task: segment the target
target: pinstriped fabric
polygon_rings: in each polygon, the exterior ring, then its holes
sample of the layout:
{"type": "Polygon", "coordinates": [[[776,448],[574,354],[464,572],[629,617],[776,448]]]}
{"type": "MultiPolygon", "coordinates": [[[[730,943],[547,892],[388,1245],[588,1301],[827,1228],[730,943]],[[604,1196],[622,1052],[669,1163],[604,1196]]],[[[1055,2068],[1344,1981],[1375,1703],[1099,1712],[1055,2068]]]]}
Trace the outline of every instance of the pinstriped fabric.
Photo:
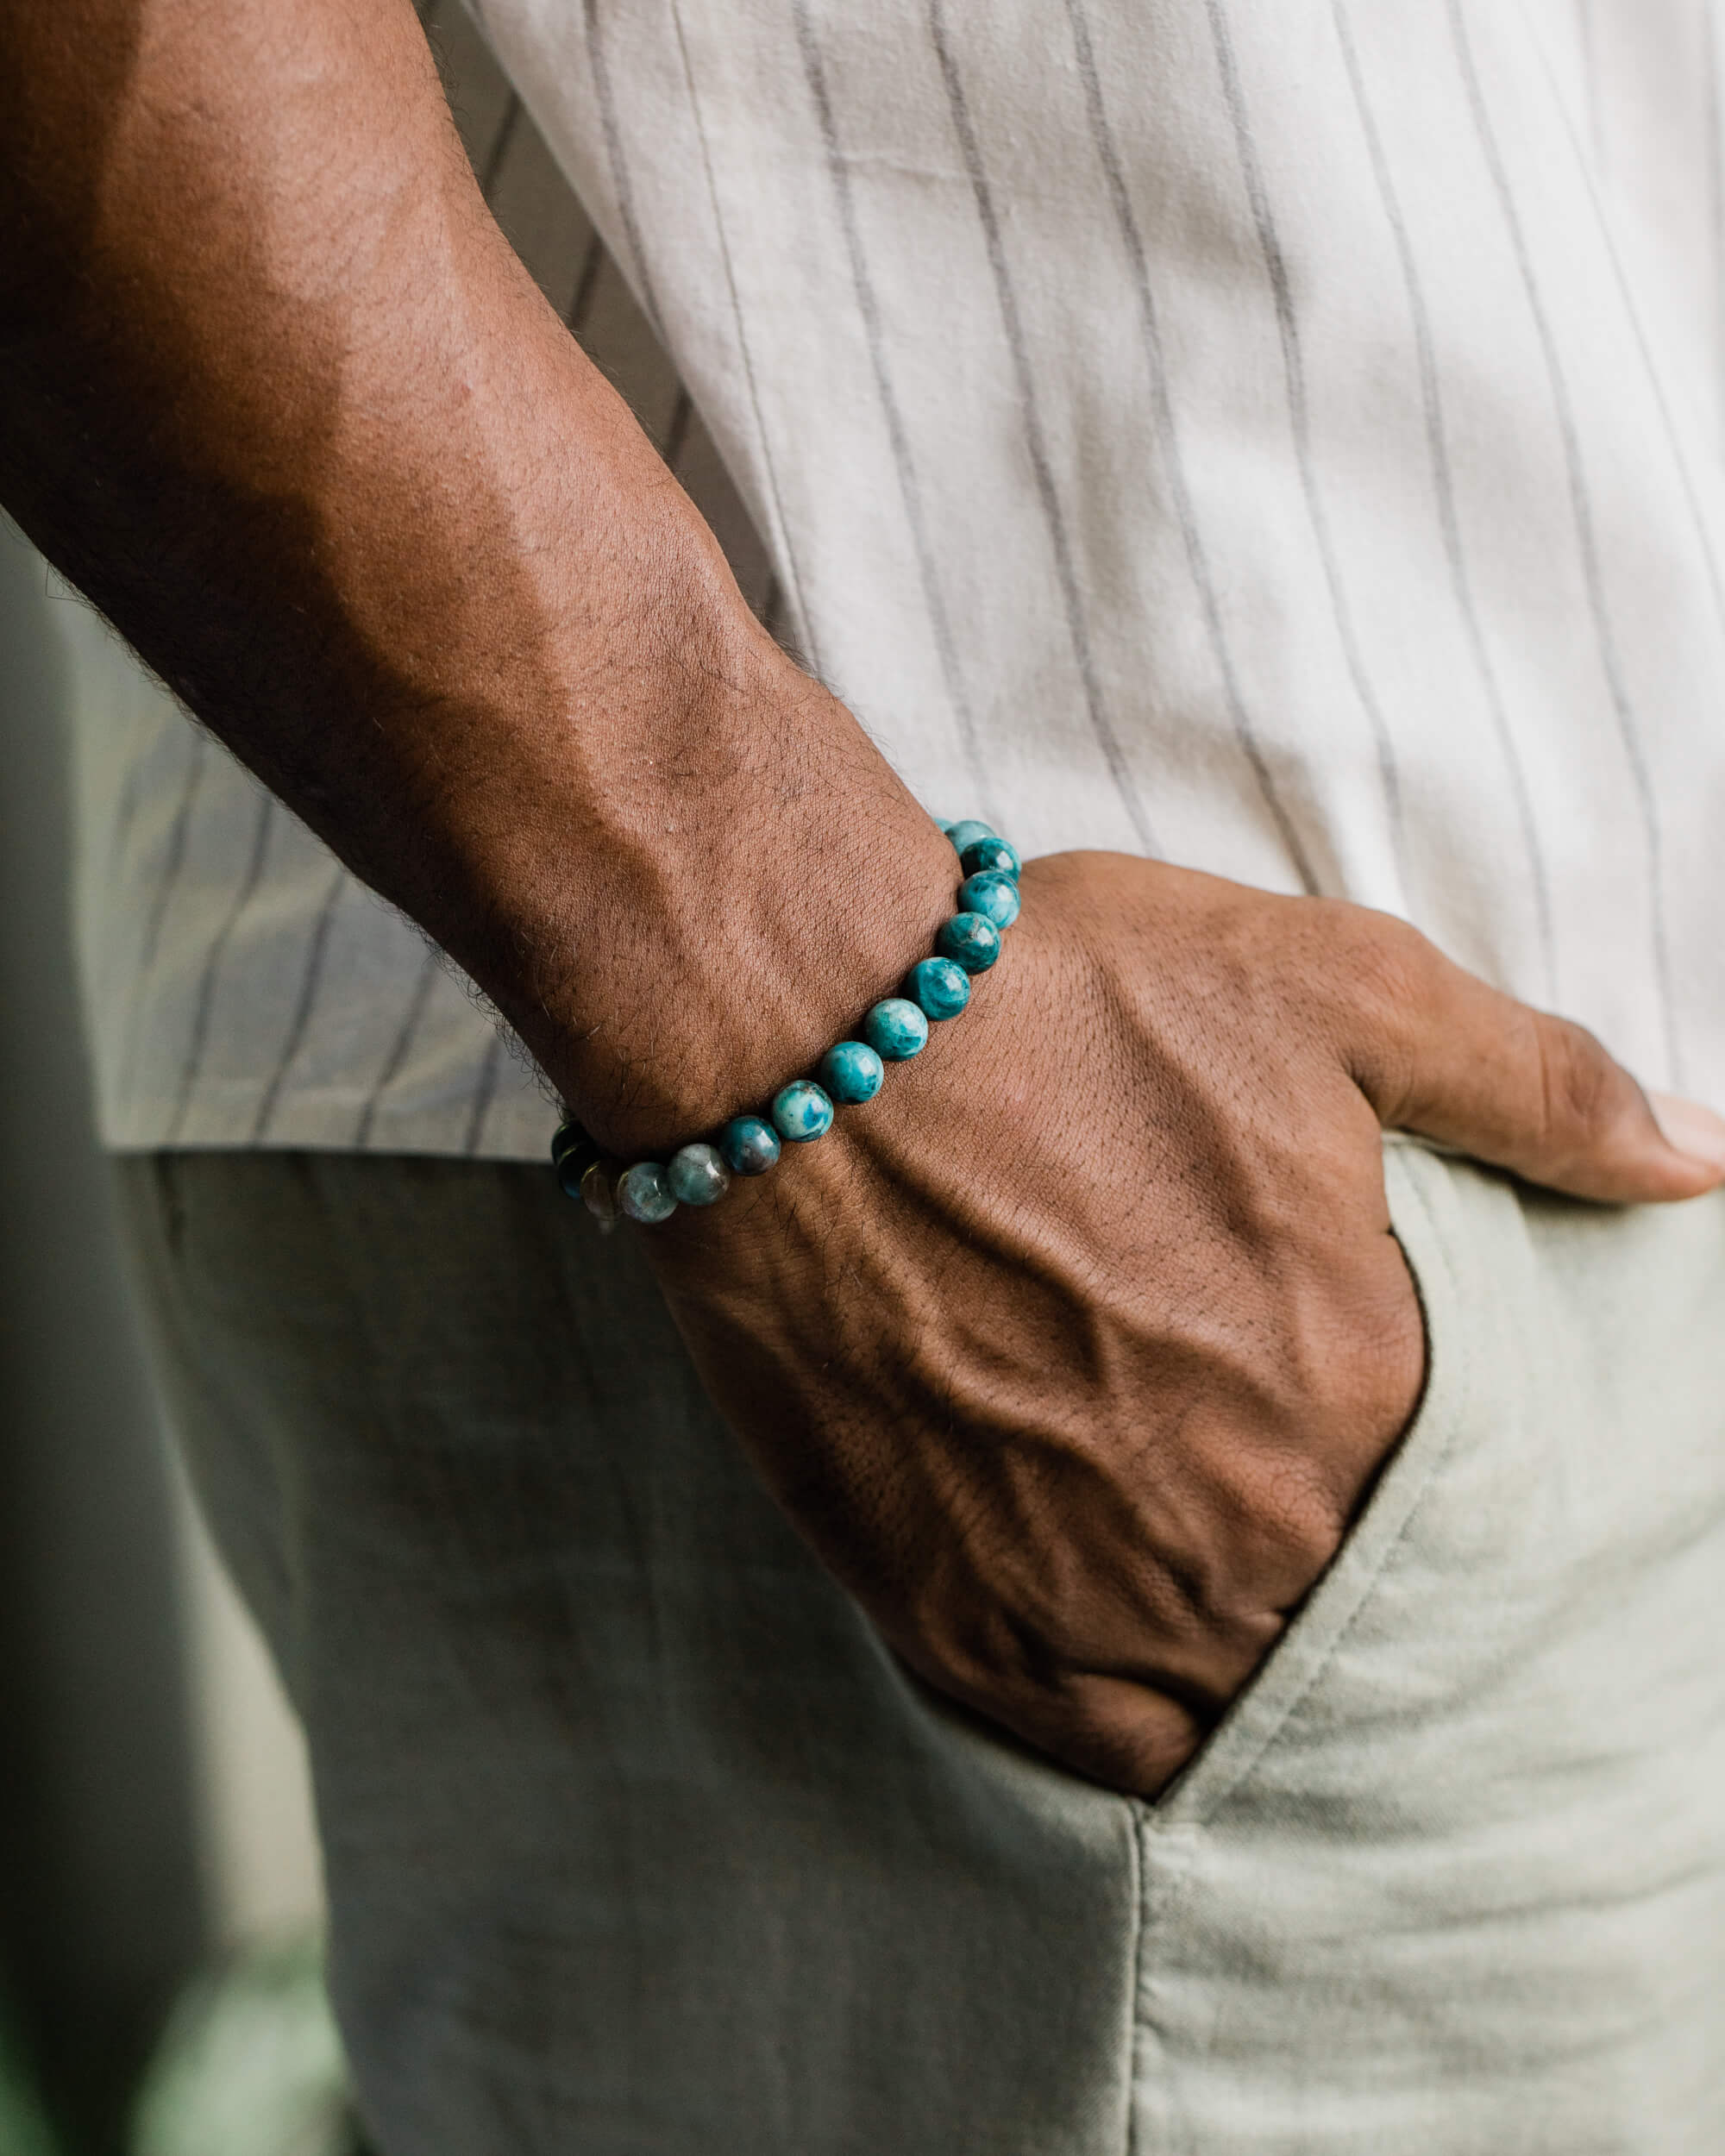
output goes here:
{"type": "MultiPolygon", "coordinates": [[[[1577,163],[1609,261],[1615,286],[1635,341],[1637,351],[1659,411],[1660,424],[1683,488],[1685,503],[1705,567],[1716,612],[1725,626],[1725,581],[1722,581],[1717,546],[1708,523],[1691,460],[1686,450],[1611,223],[1590,165],[1571,127],[1571,139],[1575,144],[1577,163]]],[[[1716,253],[1718,244],[1721,150],[1717,128],[1709,130],[1707,164],[1707,215],[1716,253]]],[[[1717,48],[1710,6],[1705,13],[1708,95],[1710,108],[1716,97],[1715,55],[1717,48]]],[[[1725,344],[1717,360],[1721,383],[1725,385],[1725,344]]]]}
{"type": "Polygon", "coordinates": [[[1447,568],[1469,647],[1491,716],[1523,843],[1537,925],[1542,998],[1551,1006],[1561,1003],[1549,878],[1525,768],[1508,715],[1502,685],[1484,634],[1458,521],[1451,448],[1430,312],[1419,266],[1363,74],[1350,23],[1348,0],[1332,0],[1338,39],[1384,211],[1392,232],[1414,327],[1433,484],[1447,568]]]}
{"type": "Polygon", "coordinates": [[[1684,1062],[1673,996],[1665,904],[1661,819],[1639,718],[1625,678],[1618,638],[1602,570],[1594,509],[1567,373],[1552,329],[1539,276],[1504,164],[1497,130],[1480,80],[1464,0],[1446,0],[1446,11],[1473,120],[1504,217],[1543,354],[1549,390],[1564,447],[1577,545],[1585,582],[1590,624],[1634,787],[1650,894],[1651,955],[1663,1036],[1664,1070],[1674,1085],[1684,1082],[1684,1062]]]}
{"type": "Polygon", "coordinates": [[[962,74],[947,33],[943,0],[928,0],[928,24],[983,234],[1020,406],[1026,449],[1052,550],[1066,622],[1081,674],[1088,716],[1112,783],[1120,795],[1143,851],[1152,855],[1159,850],[1121,742],[1107,709],[1060,498],[1044,432],[1014,280],[1010,270],[992,187],[971,116],[962,74]]]}
{"type": "Polygon", "coordinates": [[[229,945],[262,881],[277,803],[267,793],[260,795],[250,857],[227,912],[206,953],[198,987],[191,1033],[166,1142],[175,1145],[180,1141],[208,1045],[215,996],[229,945]]]}
{"type": "Polygon", "coordinates": [[[619,132],[600,18],[600,0],[583,0],[583,20],[587,52],[619,217],[627,237],[630,260],[645,310],[657,329],[661,320],[647,261],[647,251],[637,222],[629,166],[619,132]]]}
{"type": "Polygon", "coordinates": [[[1385,718],[1359,648],[1346,587],[1336,556],[1314,461],[1301,335],[1285,259],[1259,165],[1223,0],[1206,0],[1206,11],[1258,245],[1272,293],[1285,380],[1295,462],[1350,681],[1371,725],[1395,847],[1400,851],[1403,809],[1394,750],[1385,718]]]}
{"type": "Polygon", "coordinates": [[[841,149],[837,125],[806,0],[791,0],[796,34],[831,172],[855,290],[925,599],[955,717],[963,741],[980,812],[1000,815],[977,737],[975,716],[964,682],[937,563],[932,554],[918,473],[886,350],[878,302],[857,223],[849,166],[841,149]]]}
{"type": "MultiPolygon", "coordinates": [[[[1725,580],[1721,579],[1725,295],[1716,9],[1710,0],[1301,0],[1251,11],[1220,0],[1019,0],[988,10],[887,0],[485,0],[486,44],[453,0],[422,7],[485,191],[554,308],[580,333],[713,521],[754,603],[795,638],[932,807],[985,803],[1033,851],[1086,843],[1138,848],[1280,889],[1323,891],[1407,912],[1465,963],[1590,1024],[1647,1078],[1725,1096],[1715,834],[1725,812],[1725,580]]],[[[355,887],[334,894],[328,856],[284,813],[263,845],[256,789],[215,753],[194,783],[182,721],[102,728],[120,691],[108,646],[85,653],[85,944],[108,1133],[120,1144],[307,1144],[532,1156],[549,1117],[528,1076],[411,931],[355,887]]]]}
{"type": "Polygon", "coordinates": [[[1319,887],[1306,848],[1282,799],[1242,694],[1220,615],[1214,577],[1193,508],[1168,383],[1162,336],[1144,243],[1123,174],[1103,100],[1083,0],[1067,0],[1089,123],[1130,266],[1148,357],[1151,393],[1160,446],[1169,474],[1170,494],[1233,727],[1306,893],[1315,894],[1319,887]]]}
{"type": "Polygon", "coordinates": [[[315,918],[304,956],[304,968],[285,1035],[260,1100],[248,1141],[255,1146],[268,1141],[283,1089],[304,1045],[318,997],[337,908],[348,884],[348,872],[339,868],[329,880],[325,897],[315,918]]]}
{"type": "Polygon", "coordinates": [[[821,669],[820,644],[803,592],[797,553],[786,518],[778,473],[760,403],[749,327],[739,298],[725,216],[715,184],[709,140],[702,113],[700,93],[690,60],[677,0],[670,0],[670,10],[706,189],[712,206],[712,227],[717,244],[717,264],[732,317],[741,385],[750,407],[774,534],[799,623],[802,642],[816,673],[821,669]]]}

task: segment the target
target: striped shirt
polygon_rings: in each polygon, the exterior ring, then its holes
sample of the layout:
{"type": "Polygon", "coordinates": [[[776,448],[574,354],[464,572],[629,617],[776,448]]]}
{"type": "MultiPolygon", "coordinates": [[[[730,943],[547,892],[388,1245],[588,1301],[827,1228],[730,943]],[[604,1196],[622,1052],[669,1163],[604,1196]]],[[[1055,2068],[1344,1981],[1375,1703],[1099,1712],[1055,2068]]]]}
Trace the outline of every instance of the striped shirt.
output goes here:
{"type": "MultiPolygon", "coordinates": [[[[550,298],[614,373],[767,607],[932,809],[988,817],[1030,853],[1091,845],[1163,856],[1274,889],[1341,895],[1404,915],[1488,979],[1589,1024],[1644,1078],[1725,1102],[1725,998],[1716,853],[1725,819],[1725,585],[1721,573],[1725,295],[1718,11],[1697,0],[483,0],[494,70],[448,0],[433,25],[486,194],[550,298]]],[[[551,1112],[458,978],[147,684],[87,616],[64,608],[80,690],[81,920],[106,1135],[116,1144],[291,1144],[536,1156],[551,1112]]]]}

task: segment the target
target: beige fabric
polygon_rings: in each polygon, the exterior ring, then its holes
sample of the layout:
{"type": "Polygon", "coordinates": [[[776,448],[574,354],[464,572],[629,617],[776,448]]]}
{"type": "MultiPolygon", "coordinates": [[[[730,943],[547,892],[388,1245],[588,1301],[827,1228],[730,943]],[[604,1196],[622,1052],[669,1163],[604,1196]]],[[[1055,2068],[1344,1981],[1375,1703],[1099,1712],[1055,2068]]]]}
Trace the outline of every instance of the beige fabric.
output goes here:
{"type": "Polygon", "coordinates": [[[603,1243],[528,1169],[309,1155],[138,1157],[121,1170],[164,1373],[213,1516],[306,1716],[329,1858],[339,2004],[385,2156],[1718,2156],[1725,2115],[1725,1198],[1622,1215],[1548,1199],[1399,1143],[1388,1154],[1393,1212],[1429,1315],[1433,1375],[1417,1421],[1336,1564],[1186,1781],[1153,1810],[1075,1782],[936,1704],[898,1668],[762,1497],[702,1397],[627,1236],[603,1243]]]}
{"type": "MultiPolygon", "coordinates": [[[[1645,1078],[1725,1102],[1725,968],[1719,964],[1717,835],[1725,824],[1720,424],[1725,254],[1715,0],[484,0],[485,22],[529,114],[463,59],[457,100],[495,199],[571,317],[587,284],[586,222],[561,198],[542,142],[572,178],[687,385],[765,539],[794,633],[933,810],[992,817],[1030,854],[1086,843],[1156,854],[1278,889],[1319,888],[1408,915],[1465,964],[1591,1025],[1645,1078]]],[[[160,707],[121,735],[88,650],[83,674],[87,943],[106,1131],[115,1144],[313,1144],[532,1156],[551,1117],[414,937],[160,707]]],[[[742,530],[667,365],[630,369],[649,430],[742,530]]]]}

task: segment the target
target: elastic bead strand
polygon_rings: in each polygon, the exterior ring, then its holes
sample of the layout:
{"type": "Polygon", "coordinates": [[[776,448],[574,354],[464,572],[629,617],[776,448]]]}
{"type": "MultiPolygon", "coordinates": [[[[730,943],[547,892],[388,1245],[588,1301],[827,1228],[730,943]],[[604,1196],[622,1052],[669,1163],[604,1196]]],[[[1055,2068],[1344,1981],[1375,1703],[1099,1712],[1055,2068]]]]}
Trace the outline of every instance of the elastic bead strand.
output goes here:
{"type": "Polygon", "coordinates": [[[938,952],[973,975],[991,968],[1000,956],[1000,932],[985,915],[964,911],[951,917],[942,926],[936,938],[938,952]]]}
{"type": "Polygon", "coordinates": [[[958,889],[958,902],[962,910],[982,914],[999,931],[1004,931],[1017,921],[1021,909],[1021,898],[1015,879],[1001,872],[989,870],[969,875],[958,889]]]}
{"type": "Polygon", "coordinates": [[[861,1106],[878,1094],[884,1078],[884,1066],[878,1052],[864,1042],[848,1040],[838,1043],[826,1052],[819,1068],[821,1081],[834,1103],[861,1106]]]}
{"type": "Polygon", "coordinates": [[[619,1171],[604,1159],[599,1144],[572,1118],[559,1127],[549,1146],[555,1173],[567,1195],[580,1198],[604,1227],[621,1214],[646,1225],[664,1222],[682,1205],[700,1209],[718,1202],[736,1178],[762,1175],[781,1159],[783,1144],[806,1144],[825,1135],[835,1120],[835,1104],[861,1106],[881,1090],[885,1062],[913,1059],[928,1043],[931,1022],[943,1023],[962,1013],[972,997],[971,977],[991,968],[1000,955],[1001,933],[1020,917],[1019,854],[982,819],[965,818],[939,824],[957,856],[962,873],[957,910],[936,933],[936,954],[912,966],[900,994],[883,998],[870,1008],[859,1028],[862,1038],[841,1040],[827,1050],[818,1067],[821,1081],[796,1078],[780,1090],[766,1116],[748,1112],[731,1118],[712,1142],[695,1141],[677,1149],[668,1163],[638,1161],[619,1171]]]}
{"type": "Polygon", "coordinates": [[[753,1177],[768,1172],[780,1159],[782,1147],[777,1133],[765,1119],[755,1114],[743,1114],[730,1119],[720,1134],[718,1146],[728,1167],[737,1175],[753,1177]]]}
{"type": "Polygon", "coordinates": [[[995,839],[996,835],[989,825],[978,819],[966,818],[946,826],[945,834],[961,858],[966,848],[979,842],[995,839]]]}
{"type": "Polygon", "coordinates": [[[822,1137],[831,1126],[834,1112],[832,1101],[822,1087],[807,1080],[797,1080],[786,1086],[775,1099],[772,1108],[772,1121],[781,1137],[791,1143],[807,1143],[822,1137]]]}
{"type": "Polygon", "coordinates": [[[963,1012],[970,998],[970,985],[968,975],[948,957],[933,957],[922,960],[913,968],[906,981],[906,993],[929,1019],[938,1022],[949,1020],[963,1012]]]}
{"type": "Polygon", "coordinates": [[[670,1191],[679,1203],[697,1207],[709,1206],[723,1197],[731,1187],[731,1175],[718,1149],[710,1144],[697,1142],[683,1146],[673,1156],[666,1171],[670,1191]]]}
{"type": "Polygon", "coordinates": [[[972,841],[962,849],[959,855],[961,870],[965,876],[981,873],[1001,873],[1015,878],[1020,874],[1021,862],[1017,851],[1009,843],[991,834],[986,837],[972,841]]]}
{"type": "Polygon", "coordinates": [[[862,1028],[865,1040],[887,1062],[907,1061],[921,1051],[928,1038],[928,1019],[918,1005],[905,998],[893,997],[878,1001],[867,1014],[862,1028]]]}
{"type": "Polygon", "coordinates": [[[627,1168],[618,1180],[615,1194],[618,1209],[629,1218],[643,1225],[657,1225],[668,1219],[677,1208],[677,1200],[669,1186],[664,1167],[659,1163],[643,1160],[627,1168]]]}

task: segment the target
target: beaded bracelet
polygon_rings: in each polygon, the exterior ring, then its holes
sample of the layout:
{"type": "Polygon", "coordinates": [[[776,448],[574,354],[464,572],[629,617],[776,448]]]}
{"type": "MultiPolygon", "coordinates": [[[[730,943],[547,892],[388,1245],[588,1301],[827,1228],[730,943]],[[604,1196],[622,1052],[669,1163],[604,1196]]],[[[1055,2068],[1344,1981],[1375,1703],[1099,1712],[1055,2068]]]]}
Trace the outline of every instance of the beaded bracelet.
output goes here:
{"type": "Polygon", "coordinates": [[[963,819],[942,827],[957,853],[961,875],[957,911],[943,924],[936,937],[936,953],[912,967],[901,993],[876,1002],[863,1018],[861,1040],[840,1040],[819,1061],[818,1080],[794,1079],[776,1094],[767,1116],[745,1113],[731,1118],[714,1140],[682,1145],[668,1161],[641,1160],[624,1169],[612,1183],[596,1142],[573,1119],[561,1126],[551,1143],[551,1159],[561,1188],[609,1226],[619,1213],[643,1225],[659,1225],[682,1205],[703,1208],[725,1195],[734,1177],[763,1175],[780,1160],[783,1144],[818,1140],[833,1125],[836,1105],[857,1105],[872,1099],[882,1085],[886,1063],[910,1060],[927,1044],[930,1024],[955,1018],[969,1005],[972,977],[990,968],[1000,955],[1002,932],[1019,918],[1020,859],[1015,849],[980,820],[963,819]]]}

